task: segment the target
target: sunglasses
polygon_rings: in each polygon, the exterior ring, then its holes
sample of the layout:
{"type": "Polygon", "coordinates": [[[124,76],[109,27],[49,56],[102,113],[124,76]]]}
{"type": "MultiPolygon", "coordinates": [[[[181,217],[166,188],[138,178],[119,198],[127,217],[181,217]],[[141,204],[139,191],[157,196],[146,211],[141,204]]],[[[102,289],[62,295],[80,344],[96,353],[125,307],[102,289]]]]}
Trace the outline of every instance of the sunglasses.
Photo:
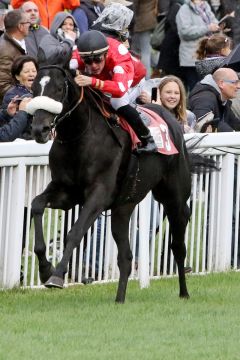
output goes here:
{"type": "Polygon", "coordinates": [[[103,56],[91,56],[87,57],[82,57],[83,62],[88,65],[92,65],[93,63],[98,64],[102,62],[103,60],[103,56]]]}
{"type": "Polygon", "coordinates": [[[239,85],[240,84],[240,80],[232,80],[224,79],[223,81],[230,84],[239,85]]]}

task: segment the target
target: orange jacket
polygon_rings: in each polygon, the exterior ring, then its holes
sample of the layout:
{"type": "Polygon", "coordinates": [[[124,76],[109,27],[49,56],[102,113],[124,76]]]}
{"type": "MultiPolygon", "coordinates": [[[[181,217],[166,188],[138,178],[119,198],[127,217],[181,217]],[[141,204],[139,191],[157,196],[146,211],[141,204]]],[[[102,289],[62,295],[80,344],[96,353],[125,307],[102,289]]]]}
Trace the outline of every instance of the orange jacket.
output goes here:
{"type": "MultiPolygon", "coordinates": [[[[80,0],[32,0],[38,7],[40,15],[41,23],[41,24],[49,29],[52,21],[56,13],[60,11],[64,11],[65,9],[70,10],[71,10],[79,6],[80,6],[80,0]]],[[[11,0],[11,6],[15,9],[19,8],[26,0],[11,0]]]]}

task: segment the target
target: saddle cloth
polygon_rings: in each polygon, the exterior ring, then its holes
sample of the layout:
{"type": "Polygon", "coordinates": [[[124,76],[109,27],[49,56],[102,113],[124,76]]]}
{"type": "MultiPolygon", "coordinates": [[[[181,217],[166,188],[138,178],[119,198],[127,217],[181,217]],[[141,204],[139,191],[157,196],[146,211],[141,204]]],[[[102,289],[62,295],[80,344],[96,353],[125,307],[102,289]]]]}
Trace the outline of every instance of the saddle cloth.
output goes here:
{"type": "MultiPolygon", "coordinates": [[[[153,137],[158,149],[158,152],[165,155],[169,155],[178,154],[178,151],[170,137],[167,123],[157,114],[154,111],[138,106],[138,110],[145,113],[149,120],[149,124],[147,125],[153,137]]],[[[129,133],[132,141],[132,149],[135,149],[140,141],[136,134],[130,126],[125,119],[121,118],[120,120],[120,124],[123,128],[125,130],[129,133]]]]}

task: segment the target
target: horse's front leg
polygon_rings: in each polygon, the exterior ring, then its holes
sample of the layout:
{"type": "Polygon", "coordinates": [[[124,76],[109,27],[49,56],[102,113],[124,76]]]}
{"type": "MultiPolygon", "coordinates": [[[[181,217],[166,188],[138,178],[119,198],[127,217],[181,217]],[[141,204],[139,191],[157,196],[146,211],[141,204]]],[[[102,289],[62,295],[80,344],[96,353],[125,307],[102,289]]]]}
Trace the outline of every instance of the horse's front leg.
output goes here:
{"type": "Polygon", "coordinates": [[[35,236],[35,244],[34,251],[37,257],[39,262],[39,269],[40,279],[42,283],[45,283],[50,277],[55,269],[50,262],[46,259],[46,247],[44,239],[43,230],[42,218],[46,207],[53,208],[62,208],[66,207],[71,208],[71,200],[67,198],[67,195],[52,182],[47,186],[44,192],[34,198],[32,202],[32,212],[34,220],[35,236]],[[65,202],[60,200],[64,198],[65,202]]]}
{"type": "Polygon", "coordinates": [[[69,232],[66,239],[66,246],[64,250],[62,259],[58,264],[53,274],[50,278],[45,284],[46,287],[62,288],[64,284],[64,276],[68,269],[68,264],[72,255],[74,248],[77,247],[85,234],[96,219],[106,207],[105,202],[107,198],[107,194],[102,188],[96,191],[92,191],[86,202],[83,204],[80,215],[78,219],[73,226],[69,232]]]}
{"type": "Polygon", "coordinates": [[[112,211],[111,221],[112,229],[112,234],[118,248],[118,265],[120,273],[120,277],[119,280],[117,293],[115,301],[119,303],[124,303],[125,299],[127,286],[128,282],[128,278],[131,272],[132,254],[129,243],[129,223],[130,217],[134,209],[135,205],[131,204],[127,204],[112,211]]]}

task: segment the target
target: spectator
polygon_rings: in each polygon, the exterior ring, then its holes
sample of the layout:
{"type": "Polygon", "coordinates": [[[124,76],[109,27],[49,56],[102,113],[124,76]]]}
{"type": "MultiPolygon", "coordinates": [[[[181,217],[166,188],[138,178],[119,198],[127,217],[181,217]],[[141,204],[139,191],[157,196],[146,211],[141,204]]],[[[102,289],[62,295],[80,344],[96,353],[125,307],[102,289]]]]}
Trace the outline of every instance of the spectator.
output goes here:
{"type": "Polygon", "coordinates": [[[7,10],[3,8],[0,7],[0,36],[4,33],[5,29],[4,24],[4,18],[7,12],[7,10]]]}
{"type": "Polygon", "coordinates": [[[163,16],[168,13],[169,9],[170,2],[168,1],[170,0],[157,0],[157,16],[160,17],[158,16],[163,16]]]}
{"type": "Polygon", "coordinates": [[[131,48],[136,54],[138,54],[141,59],[147,70],[146,78],[149,79],[151,76],[151,52],[150,37],[153,29],[155,28],[157,21],[156,0],[147,0],[143,1],[137,0],[133,0],[134,8],[134,13],[135,15],[134,20],[134,24],[131,48]]]}
{"type": "Polygon", "coordinates": [[[80,6],[73,10],[72,14],[76,22],[80,32],[80,34],[82,34],[87,31],[89,30],[89,28],[88,19],[85,11],[80,6]]]}
{"type": "Polygon", "coordinates": [[[37,6],[34,2],[30,1],[25,1],[21,7],[21,8],[24,13],[28,14],[29,18],[31,24],[29,29],[29,33],[25,39],[26,46],[27,52],[30,56],[35,56],[33,57],[37,58],[37,55],[40,41],[47,33],[48,35],[48,30],[44,27],[40,25],[39,11],[37,6]]]}
{"type": "MultiPolygon", "coordinates": [[[[159,85],[157,95],[157,99],[155,102],[170,111],[179,122],[184,133],[192,132],[195,125],[196,119],[195,115],[191,111],[187,110],[186,105],[186,94],[184,86],[180,78],[171,75],[162,78],[159,85]]],[[[139,98],[144,103],[151,102],[151,96],[146,92],[142,92],[139,98]]]]}
{"type": "MultiPolygon", "coordinates": [[[[15,84],[15,86],[8,90],[5,95],[3,99],[3,103],[2,108],[7,110],[8,105],[11,101],[11,100],[15,99],[15,101],[24,97],[32,97],[31,88],[33,82],[35,78],[37,73],[38,65],[35,58],[31,57],[27,55],[23,55],[18,57],[13,63],[11,70],[12,77],[15,84]]],[[[28,127],[24,133],[22,137],[27,140],[31,139],[31,117],[29,114],[28,119],[28,127]]]]}
{"type": "Polygon", "coordinates": [[[127,7],[119,3],[115,2],[106,6],[101,14],[98,18],[94,23],[91,29],[101,31],[105,36],[114,38],[126,45],[127,48],[129,48],[129,44],[128,40],[129,36],[129,32],[128,29],[133,17],[133,11],[127,7]]]}
{"type": "Polygon", "coordinates": [[[205,128],[209,132],[216,131],[221,132],[240,131],[240,119],[235,116],[231,108],[231,102],[230,100],[235,98],[240,87],[240,81],[235,71],[229,68],[220,68],[212,74],[206,75],[203,80],[197,83],[189,95],[189,107],[196,116],[197,120],[212,111],[215,121],[205,128]]]}
{"type": "Polygon", "coordinates": [[[205,0],[186,0],[179,10],[176,16],[176,22],[180,39],[179,56],[180,63],[184,76],[184,83],[187,90],[190,91],[198,80],[198,75],[195,68],[196,52],[199,39],[207,35],[209,36],[213,33],[219,31],[218,21],[211,10],[210,6],[205,0]]]}
{"type": "Polygon", "coordinates": [[[29,30],[30,23],[27,15],[20,10],[14,10],[7,13],[4,19],[5,33],[0,39],[0,103],[2,103],[2,100],[5,93],[11,86],[12,82],[11,71],[11,67],[13,62],[17,57],[26,53],[26,45],[24,40],[28,34],[29,30]]]}
{"type": "Polygon", "coordinates": [[[0,0],[0,9],[4,9],[7,10],[9,6],[10,2],[10,0],[0,0]]]}
{"type": "Polygon", "coordinates": [[[185,78],[179,64],[179,50],[180,40],[178,34],[176,22],[176,15],[184,1],[185,0],[171,0],[169,5],[169,9],[167,14],[165,28],[165,37],[161,45],[159,59],[157,67],[162,71],[163,75],[174,75],[180,77],[181,79],[185,78]]]}
{"type": "MultiPolygon", "coordinates": [[[[197,50],[197,54],[196,69],[200,77],[202,78],[208,74],[212,73],[218,68],[225,65],[224,64],[225,57],[230,54],[232,47],[232,40],[224,34],[215,34],[208,38],[208,37],[203,38],[200,42],[197,50]]],[[[240,98],[240,92],[237,92],[237,97],[232,100],[231,107],[236,117],[240,118],[240,106],[239,102],[240,98]]]]}
{"type": "Polygon", "coordinates": [[[80,7],[76,8],[73,12],[73,17],[74,17],[79,28],[81,33],[82,33],[90,29],[94,22],[99,16],[102,12],[104,8],[104,5],[103,5],[101,0],[81,0],[81,2],[80,7]]]}
{"type": "Polygon", "coordinates": [[[75,46],[75,42],[78,38],[80,34],[75,20],[71,14],[67,12],[58,12],[55,16],[50,29],[50,34],[45,35],[39,45],[39,49],[38,56],[39,61],[45,61],[49,64],[58,64],[58,56],[62,58],[69,54],[69,51],[72,51],[75,46]]]}
{"type": "Polygon", "coordinates": [[[28,126],[28,115],[25,109],[27,104],[31,99],[30,97],[25,97],[22,101],[18,102],[16,98],[13,98],[9,103],[6,111],[2,110],[0,112],[0,142],[8,142],[13,141],[17,138],[22,138],[28,126]]]}
{"type": "MultiPolygon", "coordinates": [[[[72,10],[80,5],[80,0],[33,0],[33,1],[37,6],[39,10],[41,22],[42,26],[46,27],[48,30],[50,27],[54,17],[58,12],[66,10],[72,10]]],[[[11,4],[14,9],[16,9],[22,6],[25,1],[26,0],[11,0],[11,4]]]]}
{"type": "Polygon", "coordinates": [[[222,66],[224,62],[226,56],[230,54],[232,47],[232,42],[230,38],[223,34],[214,34],[209,37],[205,37],[200,40],[196,53],[196,57],[197,59],[195,63],[196,69],[201,79],[208,74],[212,73],[218,68],[222,66]]]}

